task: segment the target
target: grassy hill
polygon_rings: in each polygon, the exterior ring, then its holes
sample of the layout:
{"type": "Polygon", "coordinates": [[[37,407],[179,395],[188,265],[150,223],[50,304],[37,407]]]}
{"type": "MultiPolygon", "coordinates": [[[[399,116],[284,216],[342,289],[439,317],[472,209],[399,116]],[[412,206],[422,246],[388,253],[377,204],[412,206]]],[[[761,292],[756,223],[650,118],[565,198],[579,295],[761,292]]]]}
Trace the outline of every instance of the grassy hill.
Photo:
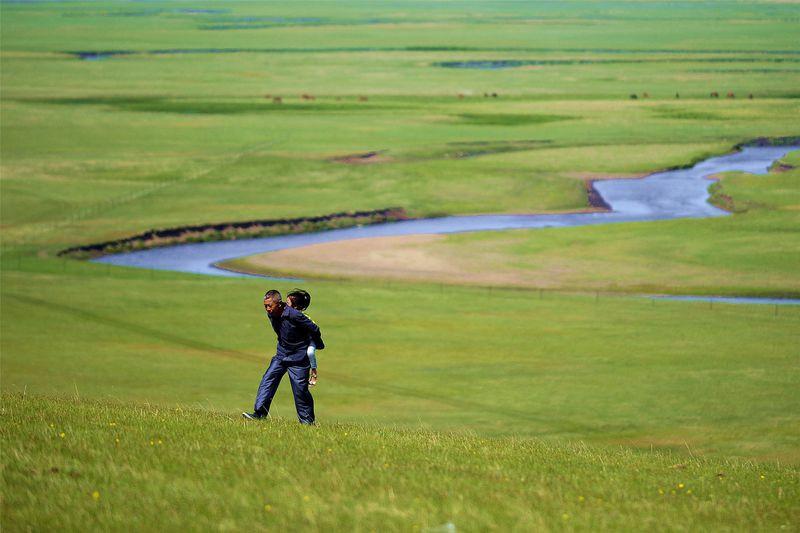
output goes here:
{"type": "Polygon", "coordinates": [[[281,418],[252,424],[233,416],[193,409],[55,397],[4,395],[2,399],[2,436],[4,477],[3,522],[5,530],[222,530],[473,531],[489,529],[510,530],[641,530],[774,530],[794,527],[798,519],[796,501],[800,496],[799,471],[791,467],[734,460],[697,458],[616,448],[596,448],[577,441],[554,444],[526,438],[486,438],[470,435],[398,429],[388,425],[325,423],[311,429],[281,418]]]}

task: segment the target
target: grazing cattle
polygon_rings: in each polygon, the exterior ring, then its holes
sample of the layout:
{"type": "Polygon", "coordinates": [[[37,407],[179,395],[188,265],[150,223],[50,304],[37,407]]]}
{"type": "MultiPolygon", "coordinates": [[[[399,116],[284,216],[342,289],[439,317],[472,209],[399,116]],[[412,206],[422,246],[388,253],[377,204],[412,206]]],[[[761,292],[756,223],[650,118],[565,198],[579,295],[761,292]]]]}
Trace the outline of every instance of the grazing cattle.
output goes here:
{"type": "Polygon", "coordinates": [[[494,98],[497,98],[498,96],[498,94],[494,92],[490,95],[494,98]]]}
{"type": "Polygon", "coordinates": [[[303,93],[305,94],[300,95],[303,100],[308,100],[312,101],[316,99],[315,98],[313,95],[307,94],[303,93]]]}
{"type": "Polygon", "coordinates": [[[719,93],[716,91],[712,92],[710,94],[711,99],[712,98],[719,98],[719,93]]]}
{"type": "Polygon", "coordinates": [[[366,96],[359,96],[358,101],[363,102],[364,102],[368,101],[368,97],[366,96]]]}
{"type": "Polygon", "coordinates": [[[489,94],[485,92],[484,91],[483,96],[484,98],[488,98],[489,96],[489,94]]]}
{"type": "Polygon", "coordinates": [[[629,97],[630,99],[634,100],[638,99],[638,96],[635,94],[630,94],[629,97]]]}
{"type": "Polygon", "coordinates": [[[680,99],[680,96],[678,92],[675,93],[675,98],[678,99],[680,99]]]}
{"type": "Polygon", "coordinates": [[[735,98],[735,94],[732,92],[728,92],[726,96],[727,98],[731,99],[735,98]]]}
{"type": "Polygon", "coordinates": [[[649,98],[649,93],[647,92],[645,92],[642,94],[642,98],[649,98]]]}
{"type": "Polygon", "coordinates": [[[464,99],[465,95],[460,93],[457,96],[459,100],[464,99]]]}
{"type": "Polygon", "coordinates": [[[749,94],[748,95],[748,99],[751,99],[751,101],[754,97],[755,96],[751,93],[749,94]]]}
{"type": "Polygon", "coordinates": [[[272,96],[271,94],[265,94],[264,97],[265,99],[269,99],[273,97],[272,96]]]}
{"type": "Polygon", "coordinates": [[[275,104],[282,104],[282,97],[278,96],[276,96],[272,98],[272,102],[275,104]]]}

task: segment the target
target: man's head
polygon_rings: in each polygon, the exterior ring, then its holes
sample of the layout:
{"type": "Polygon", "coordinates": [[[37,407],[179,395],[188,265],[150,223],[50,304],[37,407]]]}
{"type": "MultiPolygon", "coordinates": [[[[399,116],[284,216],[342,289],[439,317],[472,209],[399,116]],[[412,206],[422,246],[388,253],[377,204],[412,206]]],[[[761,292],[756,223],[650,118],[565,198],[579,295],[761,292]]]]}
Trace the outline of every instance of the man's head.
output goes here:
{"type": "Polygon", "coordinates": [[[284,306],[280,292],[276,290],[268,290],[264,296],[263,302],[266,312],[272,316],[279,316],[283,310],[284,306]]]}

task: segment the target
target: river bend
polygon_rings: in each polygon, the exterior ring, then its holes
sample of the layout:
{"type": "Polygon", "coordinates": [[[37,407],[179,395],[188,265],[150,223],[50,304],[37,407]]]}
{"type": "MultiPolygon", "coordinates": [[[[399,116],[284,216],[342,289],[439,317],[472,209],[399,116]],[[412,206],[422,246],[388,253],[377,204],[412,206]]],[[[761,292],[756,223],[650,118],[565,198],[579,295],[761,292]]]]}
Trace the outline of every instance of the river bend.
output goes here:
{"type": "Polygon", "coordinates": [[[577,226],[629,222],[637,222],[687,218],[702,218],[726,216],[730,214],[708,203],[710,183],[708,177],[722,172],[741,171],[756,174],[765,174],[773,163],[791,151],[800,148],[795,146],[746,147],[737,152],[707,159],[689,168],[658,172],[639,179],[611,179],[594,182],[595,188],[612,210],[605,212],[555,214],[451,216],[438,218],[408,220],[312,233],[239,240],[184,244],[105,256],[95,259],[95,262],[124,266],[223,276],[246,276],[242,274],[221,269],[213,265],[223,261],[266,252],[350,239],[421,234],[445,234],[458,232],[577,226]]]}

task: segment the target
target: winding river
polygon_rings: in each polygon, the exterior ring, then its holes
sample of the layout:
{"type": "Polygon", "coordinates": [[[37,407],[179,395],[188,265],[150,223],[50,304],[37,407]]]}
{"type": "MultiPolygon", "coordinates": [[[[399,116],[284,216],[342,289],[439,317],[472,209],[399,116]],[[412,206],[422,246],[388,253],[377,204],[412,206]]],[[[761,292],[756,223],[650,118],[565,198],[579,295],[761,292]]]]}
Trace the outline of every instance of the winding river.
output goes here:
{"type": "MultiPolygon", "coordinates": [[[[227,260],[266,252],[350,239],[421,234],[442,234],[458,232],[577,226],[615,223],[726,216],[730,214],[708,203],[708,176],[727,171],[742,171],[754,174],[765,174],[774,162],[799,146],[746,147],[737,152],[704,160],[690,168],[658,172],[641,179],[614,179],[595,182],[595,188],[612,210],[606,212],[528,215],[478,215],[409,220],[313,233],[238,240],[185,244],[100,257],[95,262],[124,266],[222,276],[247,276],[218,268],[214,264],[227,260]]],[[[719,298],[728,303],[800,303],[800,300],[783,300],[748,298],[719,298]]]]}

